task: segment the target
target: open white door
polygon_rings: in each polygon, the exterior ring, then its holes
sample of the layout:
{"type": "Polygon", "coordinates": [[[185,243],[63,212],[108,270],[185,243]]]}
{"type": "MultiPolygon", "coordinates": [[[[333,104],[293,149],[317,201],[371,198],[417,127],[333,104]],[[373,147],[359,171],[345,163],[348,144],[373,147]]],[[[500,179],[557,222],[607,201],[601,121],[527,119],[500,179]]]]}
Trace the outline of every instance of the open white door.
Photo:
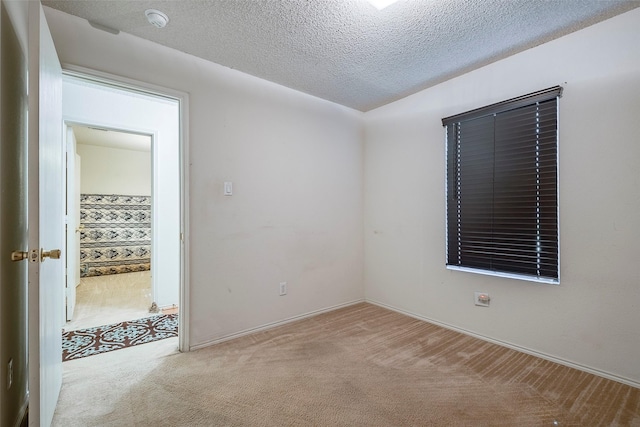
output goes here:
{"type": "Polygon", "coordinates": [[[62,144],[62,110],[61,68],[40,2],[30,0],[28,14],[28,68],[29,72],[28,155],[28,224],[29,236],[28,301],[29,388],[29,425],[34,426],[50,426],[62,383],[61,334],[63,317],[64,281],[63,259],[59,259],[59,250],[64,248],[64,210],[63,199],[64,148],[62,144]]]}
{"type": "Polygon", "coordinates": [[[66,321],[72,320],[75,308],[76,298],[76,288],[79,283],[80,273],[79,260],[80,248],[80,194],[79,190],[80,186],[80,158],[76,152],[76,142],[74,133],[72,127],[66,127],[66,252],[65,256],[66,264],[66,278],[65,282],[66,290],[65,298],[66,306],[66,321]]]}

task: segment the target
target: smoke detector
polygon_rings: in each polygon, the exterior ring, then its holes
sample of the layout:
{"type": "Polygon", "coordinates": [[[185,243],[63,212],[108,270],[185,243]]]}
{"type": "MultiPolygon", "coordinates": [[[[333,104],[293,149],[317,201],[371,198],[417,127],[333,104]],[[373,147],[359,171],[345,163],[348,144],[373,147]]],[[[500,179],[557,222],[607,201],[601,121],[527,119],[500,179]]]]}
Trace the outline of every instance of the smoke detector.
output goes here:
{"type": "Polygon", "coordinates": [[[154,9],[146,9],[145,14],[149,23],[158,28],[163,28],[168,24],[169,20],[168,16],[164,13],[158,10],[154,9]]]}

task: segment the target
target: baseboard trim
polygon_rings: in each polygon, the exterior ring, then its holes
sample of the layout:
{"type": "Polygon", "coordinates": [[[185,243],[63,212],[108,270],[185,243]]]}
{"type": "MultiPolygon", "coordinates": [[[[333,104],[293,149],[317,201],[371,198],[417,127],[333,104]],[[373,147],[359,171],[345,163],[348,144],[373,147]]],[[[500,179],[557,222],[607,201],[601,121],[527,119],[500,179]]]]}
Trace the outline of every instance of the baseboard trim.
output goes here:
{"type": "Polygon", "coordinates": [[[593,368],[548,354],[507,342],[489,337],[443,322],[433,319],[402,309],[374,300],[366,299],[365,302],[375,305],[433,324],[458,332],[495,344],[537,357],[572,368],[598,376],[640,389],[640,383],[631,379],[619,376],[608,372],[593,368]]]}
{"type": "Polygon", "coordinates": [[[305,313],[278,321],[269,323],[259,326],[223,336],[219,338],[194,345],[190,347],[191,351],[200,349],[255,333],[275,328],[293,322],[318,315],[364,302],[365,302],[364,298],[348,302],[305,313]]]}

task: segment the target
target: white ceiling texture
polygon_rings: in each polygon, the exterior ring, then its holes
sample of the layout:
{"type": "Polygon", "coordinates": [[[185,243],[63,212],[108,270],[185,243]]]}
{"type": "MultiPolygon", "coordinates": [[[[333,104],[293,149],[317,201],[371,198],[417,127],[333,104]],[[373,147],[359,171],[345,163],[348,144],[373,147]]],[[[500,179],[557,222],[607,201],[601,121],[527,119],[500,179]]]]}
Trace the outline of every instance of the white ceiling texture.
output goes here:
{"type": "Polygon", "coordinates": [[[107,27],[134,35],[297,90],[362,111],[367,111],[487,64],[640,6],[640,0],[402,0],[380,11],[364,0],[176,0],[166,1],[142,0],[42,0],[43,4],[107,27]],[[147,22],[144,11],[150,8],[161,10],[169,16],[170,21],[164,29],[158,29],[147,22]]]}

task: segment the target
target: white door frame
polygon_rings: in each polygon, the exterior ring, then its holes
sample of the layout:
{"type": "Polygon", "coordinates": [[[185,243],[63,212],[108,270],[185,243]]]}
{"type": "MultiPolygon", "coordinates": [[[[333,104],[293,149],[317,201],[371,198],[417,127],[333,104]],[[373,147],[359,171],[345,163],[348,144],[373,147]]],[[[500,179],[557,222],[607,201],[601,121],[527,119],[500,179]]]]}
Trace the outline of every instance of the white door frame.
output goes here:
{"type": "Polygon", "coordinates": [[[73,65],[62,64],[63,74],[90,80],[100,83],[118,87],[126,90],[130,90],[173,99],[179,103],[179,172],[180,182],[179,186],[180,198],[180,254],[179,267],[180,271],[179,312],[179,350],[185,352],[190,350],[189,331],[189,297],[190,293],[189,284],[189,220],[189,182],[188,115],[189,97],[187,93],[163,87],[73,65]]]}
{"type": "Polygon", "coordinates": [[[64,322],[70,321],[73,316],[75,306],[76,294],[76,288],[80,283],[79,248],[80,225],[79,220],[79,199],[80,201],[79,184],[80,160],[77,154],[75,138],[72,129],[63,124],[63,147],[65,150],[65,163],[66,171],[63,184],[66,198],[65,231],[66,251],[62,251],[65,261],[65,299],[64,322]]]}

